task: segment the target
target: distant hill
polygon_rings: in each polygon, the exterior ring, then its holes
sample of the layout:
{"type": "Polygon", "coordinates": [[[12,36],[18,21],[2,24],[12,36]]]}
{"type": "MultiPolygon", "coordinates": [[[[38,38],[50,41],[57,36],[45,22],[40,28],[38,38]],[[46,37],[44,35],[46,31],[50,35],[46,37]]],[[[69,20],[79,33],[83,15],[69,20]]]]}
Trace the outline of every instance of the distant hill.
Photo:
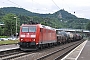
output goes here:
{"type": "Polygon", "coordinates": [[[58,11],[53,14],[54,15],[60,18],[71,19],[76,18],[74,19],[78,18],[76,16],[71,14],[72,13],[69,13],[63,9],[62,9],[58,11]]]}
{"type": "Polygon", "coordinates": [[[78,18],[76,16],[71,14],[72,13],[68,13],[68,12],[64,10],[60,10],[52,14],[43,14],[33,13],[29,11],[22,8],[12,7],[5,7],[0,9],[6,13],[13,13],[17,15],[24,15],[29,16],[33,16],[46,17],[52,17],[65,18],[69,18],[67,19],[74,18],[78,18]]]}
{"type": "Polygon", "coordinates": [[[6,15],[3,13],[5,12],[0,9],[0,16],[6,15]]]}
{"type": "Polygon", "coordinates": [[[44,14],[34,13],[29,11],[22,8],[14,7],[3,7],[5,8],[0,8],[0,16],[10,13],[16,14],[20,19],[21,20],[21,24],[24,23],[24,22],[29,20],[29,18],[30,20],[32,16],[33,20],[41,22],[43,25],[45,20],[47,23],[46,24],[51,26],[55,26],[53,27],[57,26],[59,28],[79,28],[79,29],[83,28],[84,29],[86,25],[86,23],[90,20],[83,18],[79,18],[74,15],[72,15],[72,14],[68,12],[63,9],[60,10],[52,14],[44,14]]]}
{"type": "Polygon", "coordinates": [[[32,16],[36,14],[34,13],[33,13],[22,8],[12,7],[3,7],[5,8],[0,8],[0,11],[1,9],[4,13],[8,14],[6,13],[13,13],[17,15],[21,15],[32,16]]]}

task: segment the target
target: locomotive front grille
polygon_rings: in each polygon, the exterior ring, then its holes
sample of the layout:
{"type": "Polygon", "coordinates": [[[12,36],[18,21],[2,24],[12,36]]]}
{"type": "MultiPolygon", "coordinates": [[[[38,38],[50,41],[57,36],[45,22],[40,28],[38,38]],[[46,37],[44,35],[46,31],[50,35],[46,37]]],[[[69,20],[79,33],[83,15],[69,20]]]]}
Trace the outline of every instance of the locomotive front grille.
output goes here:
{"type": "Polygon", "coordinates": [[[28,47],[32,47],[36,46],[36,43],[34,42],[19,42],[19,45],[22,47],[26,47],[24,48],[28,47]]]}

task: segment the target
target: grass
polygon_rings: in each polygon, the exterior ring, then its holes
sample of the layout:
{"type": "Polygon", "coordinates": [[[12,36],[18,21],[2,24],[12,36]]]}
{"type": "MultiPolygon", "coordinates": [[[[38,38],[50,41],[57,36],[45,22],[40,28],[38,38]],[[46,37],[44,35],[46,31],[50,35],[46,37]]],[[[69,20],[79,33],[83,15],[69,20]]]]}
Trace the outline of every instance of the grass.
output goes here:
{"type": "Polygon", "coordinates": [[[0,36],[0,38],[8,38],[8,36],[0,36]]]}
{"type": "Polygon", "coordinates": [[[0,45],[9,44],[14,44],[19,42],[19,40],[7,40],[5,41],[0,41],[0,45]]]}

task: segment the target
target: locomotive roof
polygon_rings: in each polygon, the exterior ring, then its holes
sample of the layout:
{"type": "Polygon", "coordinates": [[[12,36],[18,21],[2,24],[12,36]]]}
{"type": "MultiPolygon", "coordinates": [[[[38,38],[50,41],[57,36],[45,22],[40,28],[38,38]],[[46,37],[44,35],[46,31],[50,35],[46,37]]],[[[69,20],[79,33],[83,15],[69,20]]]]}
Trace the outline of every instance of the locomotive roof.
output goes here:
{"type": "Polygon", "coordinates": [[[48,29],[55,30],[55,28],[52,28],[52,27],[39,24],[23,24],[20,26],[36,26],[37,25],[41,27],[39,28],[44,28],[48,29]]]}
{"type": "Polygon", "coordinates": [[[50,30],[54,30],[56,29],[49,26],[41,25],[41,28],[52,29],[50,30]]]}

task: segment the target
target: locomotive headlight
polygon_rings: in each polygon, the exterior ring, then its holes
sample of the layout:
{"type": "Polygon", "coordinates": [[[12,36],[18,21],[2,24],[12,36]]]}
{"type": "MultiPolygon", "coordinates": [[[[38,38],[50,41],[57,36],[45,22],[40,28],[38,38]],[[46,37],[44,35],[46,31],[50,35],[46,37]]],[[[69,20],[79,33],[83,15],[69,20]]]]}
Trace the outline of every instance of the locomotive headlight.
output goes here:
{"type": "Polygon", "coordinates": [[[23,40],[22,38],[21,41],[23,40]]]}
{"type": "Polygon", "coordinates": [[[31,38],[35,38],[37,36],[35,35],[31,35],[31,38]]]}
{"type": "Polygon", "coordinates": [[[35,39],[31,39],[34,41],[35,41],[35,39]]]}
{"type": "Polygon", "coordinates": [[[39,43],[36,43],[37,46],[39,43]]]}
{"type": "Polygon", "coordinates": [[[25,35],[21,35],[21,37],[25,37],[25,35]]]}

